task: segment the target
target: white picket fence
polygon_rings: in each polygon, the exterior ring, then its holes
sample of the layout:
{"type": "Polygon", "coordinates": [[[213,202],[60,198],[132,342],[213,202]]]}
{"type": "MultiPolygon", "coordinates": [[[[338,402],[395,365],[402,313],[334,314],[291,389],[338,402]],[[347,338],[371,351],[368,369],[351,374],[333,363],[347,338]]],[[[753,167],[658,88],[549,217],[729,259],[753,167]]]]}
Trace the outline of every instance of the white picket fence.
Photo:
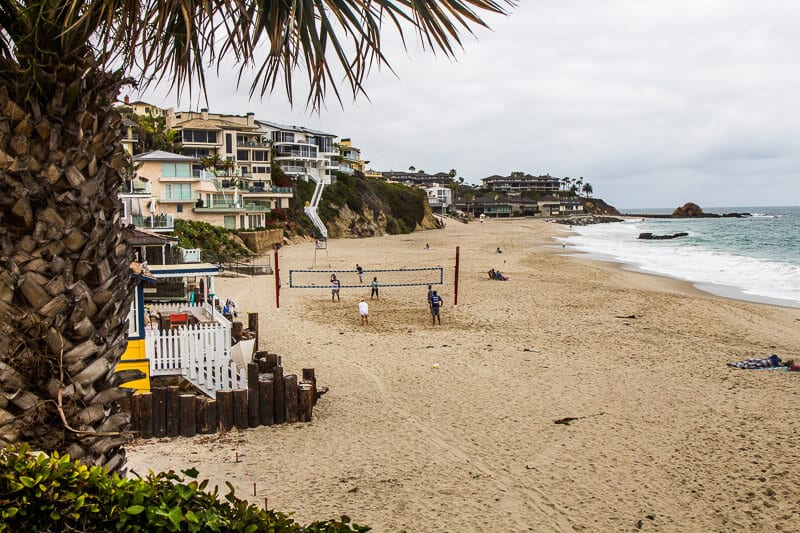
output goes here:
{"type": "Polygon", "coordinates": [[[209,396],[215,399],[217,390],[247,388],[247,370],[237,368],[231,359],[231,333],[230,322],[226,324],[190,325],[166,331],[148,330],[145,337],[146,349],[150,361],[151,375],[181,375],[209,396]]]}

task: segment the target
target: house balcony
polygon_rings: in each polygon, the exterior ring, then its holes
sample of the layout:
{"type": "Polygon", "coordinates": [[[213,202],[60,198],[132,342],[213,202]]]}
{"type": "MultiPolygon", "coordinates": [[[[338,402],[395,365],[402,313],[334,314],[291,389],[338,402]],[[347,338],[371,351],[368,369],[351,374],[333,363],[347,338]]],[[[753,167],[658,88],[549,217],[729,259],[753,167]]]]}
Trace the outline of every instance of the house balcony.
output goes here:
{"type": "Polygon", "coordinates": [[[151,183],[143,180],[136,180],[132,182],[125,182],[120,188],[119,194],[123,195],[148,196],[151,194],[151,183]]]}
{"type": "Polygon", "coordinates": [[[245,210],[248,212],[259,212],[266,213],[271,211],[271,202],[246,202],[244,205],[245,210]]]}
{"type": "Polygon", "coordinates": [[[195,195],[191,192],[186,193],[175,193],[171,194],[163,195],[159,198],[159,203],[178,203],[195,202],[195,195]]]}
{"type": "Polygon", "coordinates": [[[131,215],[131,223],[137,227],[154,230],[170,231],[174,229],[174,220],[172,215],[152,215],[148,216],[140,215],[131,215]]]}
{"type": "Polygon", "coordinates": [[[237,148],[269,148],[272,144],[269,142],[237,142],[237,148]]]}

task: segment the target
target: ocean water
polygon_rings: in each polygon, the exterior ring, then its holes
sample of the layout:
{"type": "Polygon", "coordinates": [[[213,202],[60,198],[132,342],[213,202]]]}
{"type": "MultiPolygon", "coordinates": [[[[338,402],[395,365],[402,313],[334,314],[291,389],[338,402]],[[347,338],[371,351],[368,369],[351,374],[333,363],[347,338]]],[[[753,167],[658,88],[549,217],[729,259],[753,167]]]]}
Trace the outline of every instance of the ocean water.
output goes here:
{"type": "MultiPolygon", "coordinates": [[[[558,239],[574,250],[585,252],[599,258],[623,263],[636,270],[686,280],[707,291],[729,297],[800,308],[800,207],[732,207],[728,208],[705,208],[705,213],[752,213],[751,217],[739,218],[665,219],[643,218],[628,219],[624,222],[572,227],[576,234],[558,239]],[[689,236],[666,240],[639,240],[638,235],[644,231],[658,235],[688,232],[689,236]]],[[[632,209],[621,212],[641,214],[669,214],[672,210],[632,209]]]]}

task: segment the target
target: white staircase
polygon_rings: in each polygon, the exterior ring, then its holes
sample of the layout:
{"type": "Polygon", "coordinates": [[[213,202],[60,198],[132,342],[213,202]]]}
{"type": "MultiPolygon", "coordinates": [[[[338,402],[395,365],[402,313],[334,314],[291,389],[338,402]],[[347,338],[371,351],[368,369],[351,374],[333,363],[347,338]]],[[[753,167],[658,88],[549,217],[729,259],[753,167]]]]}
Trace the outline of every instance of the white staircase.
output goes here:
{"type": "Polygon", "coordinates": [[[320,179],[310,174],[305,175],[316,182],[315,190],[309,205],[305,206],[304,211],[315,226],[320,232],[323,239],[327,239],[328,234],[327,229],[318,214],[318,207],[321,197],[325,185],[330,184],[330,178],[326,178],[320,179]]]}

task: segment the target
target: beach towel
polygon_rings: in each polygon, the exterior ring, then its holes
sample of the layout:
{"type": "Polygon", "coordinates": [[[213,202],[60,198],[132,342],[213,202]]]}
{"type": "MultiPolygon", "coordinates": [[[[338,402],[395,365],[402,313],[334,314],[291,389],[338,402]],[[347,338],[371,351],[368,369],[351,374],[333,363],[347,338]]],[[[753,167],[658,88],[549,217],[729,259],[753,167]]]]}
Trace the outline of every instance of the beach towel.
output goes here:
{"type": "Polygon", "coordinates": [[[728,366],[743,369],[753,369],[776,368],[782,366],[781,359],[776,355],[774,354],[767,358],[757,359],[747,359],[743,361],[727,363],[728,366]]]}

